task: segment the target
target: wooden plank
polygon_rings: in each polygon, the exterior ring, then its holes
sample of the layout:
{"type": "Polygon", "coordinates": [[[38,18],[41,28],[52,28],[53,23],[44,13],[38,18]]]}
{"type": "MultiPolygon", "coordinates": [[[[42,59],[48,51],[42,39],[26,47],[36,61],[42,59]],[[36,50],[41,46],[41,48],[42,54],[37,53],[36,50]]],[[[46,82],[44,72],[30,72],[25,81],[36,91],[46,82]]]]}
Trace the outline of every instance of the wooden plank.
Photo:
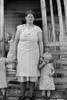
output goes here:
{"type": "Polygon", "coordinates": [[[67,32],[67,0],[63,0],[65,9],[65,14],[66,26],[66,34],[67,32]]]}
{"type": "Polygon", "coordinates": [[[44,44],[47,44],[48,40],[48,36],[47,32],[48,34],[47,29],[47,21],[46,8],[46,4],[45,0],[40,0],[41,4],[41,8],[42,18],[43,27],[44,39],[44,41],[45,39],[44,44]]]}
{"type": "Polygon", "coordinates": [[[67,85],[61,84],[63,85],[55,85],[55,88],[59,90],[63,90],[67,88],[67,85]]]}
{"type": "Polygon", "coordinates": [[[55,78],[54,80],[55,84],[58,83],[64,83],[62,84],[67,83],[67,77],[63,77],[65,78],[55,78]]]}
{"type": "Polygon", "coordinates": [[[52,8],[53,4],[52,6],[52,0],[48,0],[50,1],[50,6],[51,16],[52,28],[53,40],[54,42],[55,40],[55,29],[54,20],[53,7],[52,8]]]}
{"type": "Polygon", "coordinates": [[[56,71],[54,72],[58,73],[63,74],[67,76],[67,70],[60,69],[56,69],[56,71]]]}
{"type": "Polygon", "coordinates": [[[2,45],[2,55],[3,57],[5,53],[4,50],[4,40],[5,36],[4,31],[4,0],[0,0],[0,40],[4,39],[3,40],[2,45]]]}
{"type": "Polygon", "coordinates": [[[56,55],[67,55],[67,51],[62,51],[58,50],[56,51],[49,51],[51,54],[56,55]]]}
{"type": "Polygon", "coordinates": [[[59,21],[60,33],[59,41],[63,41],[64,34],[63,23],[62,13],[60,0],[57,0],[57,4],[58,12],[59,21]]]}
{"type": "Polygon", "coordinates": [[[48,47],[55,46],[67,46],[67,42],[52,42],[50,44],[49,42],[46,46],[48,47]]]}
{"type": "Polygon", "coordinates": [[[3,0],[0,0],[0,41],[2,39],[3,31],[4,19],[4,4],[3,6],[4,2],[3,0]]]}
{"type": "Polygon", "coordinates": [[[57,61],[53,61],[53,63],[56,63],[67,64],[67,61],[59,60],[55,60],[57,61]]]}
{"type": "Polygon", "coordinates": [[[62,68],[60,69],[67,70],[67,63],[66,65],[61,65],[60,67],[62,68]]]}
{"type": "MultiPolygon", "coordinates": [[[[62,84],[56,85],[55,84],[56,88],[61,89],[63,89],[67,87],[67,83],[65,84],[66,83],[62,84]]],[[[10,87],[16,89],[14,88],[19,89],[20,89],[20,84],[10,84],[9,83],[8,88],[10,87]]],[[[35,91],[37,91],[36,89],[35,91]]]]}

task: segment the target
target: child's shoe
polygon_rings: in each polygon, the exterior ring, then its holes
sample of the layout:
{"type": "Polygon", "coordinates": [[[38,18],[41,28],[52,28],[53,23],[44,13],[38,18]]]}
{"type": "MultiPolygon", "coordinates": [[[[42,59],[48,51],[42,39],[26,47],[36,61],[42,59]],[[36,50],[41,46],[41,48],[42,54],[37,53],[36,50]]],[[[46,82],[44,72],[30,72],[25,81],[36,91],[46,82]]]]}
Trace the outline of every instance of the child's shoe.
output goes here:
{"type": "Polygon", "coordinates": [[[46,100],[50,100],[50,97],[47,97],[46,100]]]}
{"type": "Polygon", "coordinates": [[[25,100],[25,97],[20,96],[17,100],[25,100]]]}

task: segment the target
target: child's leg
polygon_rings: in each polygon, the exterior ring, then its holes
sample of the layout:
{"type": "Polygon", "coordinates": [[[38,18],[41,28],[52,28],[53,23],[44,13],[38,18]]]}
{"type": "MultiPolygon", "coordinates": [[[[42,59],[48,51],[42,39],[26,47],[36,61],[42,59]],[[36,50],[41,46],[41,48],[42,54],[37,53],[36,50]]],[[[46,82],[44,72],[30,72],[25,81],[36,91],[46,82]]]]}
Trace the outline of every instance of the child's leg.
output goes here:
{"type": "Polygon", "coordinates": [[[3,88],[2,87],[1,91],[4,96],[5,94],[5,89],[3,88]]]}
{"type": "Polygon", "coordinates": [[[41,100],[48,100],[46,99],[47,95],[47,91],[46,90],[42,90],[42,97],[43,99],[41,100]]]}
{"type": "Polygon", "coordinates": [[[49,90],[47,90],[47,96],[50,97],[51,93],[51,91],[49,90]]]}
{"type": "Polygon", "coordinates": [[[42,90],[42,96],[45,96],[46,95],[46,91],[44,90],[42,90]]]}

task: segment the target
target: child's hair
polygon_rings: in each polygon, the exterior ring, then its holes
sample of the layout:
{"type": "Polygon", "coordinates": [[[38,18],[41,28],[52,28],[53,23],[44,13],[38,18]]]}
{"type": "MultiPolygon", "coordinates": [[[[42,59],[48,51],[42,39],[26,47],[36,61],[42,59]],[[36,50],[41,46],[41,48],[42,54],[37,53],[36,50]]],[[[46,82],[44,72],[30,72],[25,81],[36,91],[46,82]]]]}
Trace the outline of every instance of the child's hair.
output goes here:
{"type": "Polygon", "coordinates": [[[47,52],[46,51],[43,55],[43,58],[50,60],[48,61],[51,62],[53,61],[53,57],[51,53],[47,52]]]}

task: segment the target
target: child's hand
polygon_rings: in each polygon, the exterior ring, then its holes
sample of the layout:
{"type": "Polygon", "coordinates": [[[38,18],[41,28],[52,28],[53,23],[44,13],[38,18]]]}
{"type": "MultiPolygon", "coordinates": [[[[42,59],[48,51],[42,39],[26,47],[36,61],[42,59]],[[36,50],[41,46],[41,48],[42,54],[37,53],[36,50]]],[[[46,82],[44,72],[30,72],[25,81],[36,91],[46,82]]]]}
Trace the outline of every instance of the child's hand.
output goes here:
{"type": "Polygon", "coordinates": [[[49,77],[52,77],[52,74],[49,74],[49,77]]]}
{"type": "Polygon", "coordinates": [[[51,73],[49,75],[50,77],[54,77],[52,76],[55,74],[51,73]]]}
{"type": "Polygon", "coordinates": [[[43,62],[43,58],[40,58],[39,61],[41,64],[43,62]]]}

